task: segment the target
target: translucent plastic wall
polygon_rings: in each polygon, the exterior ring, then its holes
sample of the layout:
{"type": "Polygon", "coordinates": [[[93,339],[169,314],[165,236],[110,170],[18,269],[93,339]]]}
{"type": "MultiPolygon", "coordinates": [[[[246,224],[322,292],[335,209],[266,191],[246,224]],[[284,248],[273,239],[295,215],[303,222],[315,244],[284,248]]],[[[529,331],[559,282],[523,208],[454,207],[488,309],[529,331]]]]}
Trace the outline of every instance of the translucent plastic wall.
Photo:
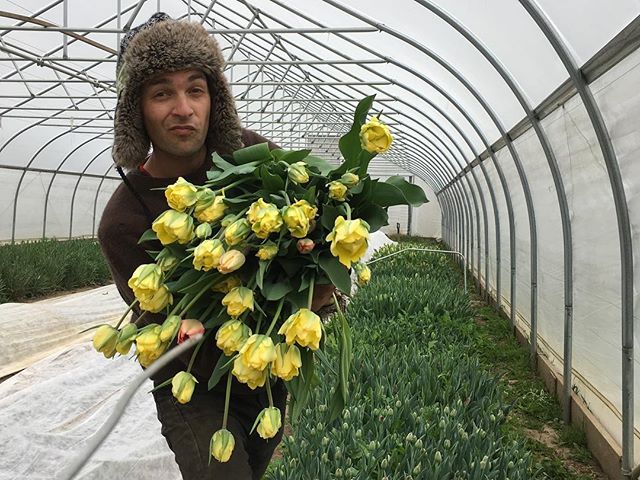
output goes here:
{"type": "Polygon", "coordinates": [[[109,153],[115,97],[115,62],[120,35],[158,10],[203,24],[220,42],[228,61],[227,73],[243,124],[286,148],[308,148],[331,161],[339,162],[338,139],[350,126],[354,107],[364,96],[376,94],[373,110],[389,124],[395,136],[394,149],[371,164],[373,176],[401,175],[424,188],[431,203],[415,209],[391,209],[389,231],[440,237],[465,255],[466,265],[479,282],[482,296],[491,296],[529,339],[532,356],[542,355],[565,383],[561,396],[567,422],[571,393],[588,408],[622,454],[622,473],[627,477],[640,458],[640,416],[636,367],[639,189],[640,66],[640,4],[635,0],[496,0],[488,3],[469,0],[366,0],[302,2],[291,0],[175,0],[87,2],[79,0],[24,0],[18,8],[11,0],[0,0],[0,223],[0,240],[93,235],[103,206],[118,182],[109,153]]]}

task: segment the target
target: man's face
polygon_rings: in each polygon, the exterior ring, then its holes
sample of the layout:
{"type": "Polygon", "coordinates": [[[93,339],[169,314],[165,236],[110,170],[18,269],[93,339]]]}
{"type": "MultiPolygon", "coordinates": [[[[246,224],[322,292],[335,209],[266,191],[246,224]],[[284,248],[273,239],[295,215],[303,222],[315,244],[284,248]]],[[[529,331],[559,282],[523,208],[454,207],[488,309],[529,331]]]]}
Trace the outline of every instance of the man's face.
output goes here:
{"type": "Polygon", "coordinates": [[[173,160],[191,160],[202,152],[206,150],[205,142],[208,129],[211,103],[208,87],[204,74],[198,70],[185,70],[176,72],[164,73],[152,78],[144,84],[142,91],[142,110],[145,127],[153,146],[154,155],[160,155],[173,160]]]}

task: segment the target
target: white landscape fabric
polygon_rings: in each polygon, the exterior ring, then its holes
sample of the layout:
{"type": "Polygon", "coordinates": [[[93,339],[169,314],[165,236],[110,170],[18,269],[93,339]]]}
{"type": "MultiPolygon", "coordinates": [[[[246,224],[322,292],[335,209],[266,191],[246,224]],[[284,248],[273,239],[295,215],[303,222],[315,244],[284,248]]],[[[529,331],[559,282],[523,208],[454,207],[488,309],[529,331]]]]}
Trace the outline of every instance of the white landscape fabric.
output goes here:
{"type": "MultiPolygon", "coordinates": [[[[142,371],[137,363],[124,357],[108,360],[94,351],[89,340],[50,356],[0,384],[0,480],[55,479],[57,472],[70,463],[112,412],[121,394],[133,378],[142,371]]],[[[154,402],[151,393],[152,384],[149,380],[135,395],[115,428],[76,478],[84,480],[113,479],[181,479],[180,474],[172,453],[161,435],[154,402]]]]}

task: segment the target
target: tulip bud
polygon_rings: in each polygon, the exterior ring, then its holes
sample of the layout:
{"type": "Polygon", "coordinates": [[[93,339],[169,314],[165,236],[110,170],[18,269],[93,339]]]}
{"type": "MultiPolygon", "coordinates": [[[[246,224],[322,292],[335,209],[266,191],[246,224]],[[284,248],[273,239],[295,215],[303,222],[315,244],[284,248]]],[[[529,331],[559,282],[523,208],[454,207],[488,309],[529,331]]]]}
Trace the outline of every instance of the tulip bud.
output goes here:
{"type": "Polygon", "coordinates": [[[129,351],[137,333],[137,328],[135,324],[129,323],[122,328],[119,332],[116,345],[116,351],[122,355],[127,355],[129,351]]]}
{"type": "Polygon", "coordinates": [[[194,336],[198,334],[204,334],[205,330],[203,325],[200,321],[193,319],[185,319],[181,321],[178,333],[178,337],[177,342],[179,344],[194,336]]]}
{"type": "Polygon", "coordinates": [[[233,246],[239,244],[248,237],[251,232],[251,227],[248,220],[246,218],[242,218],[237,220],[230,225],[225,229],[224,237],[226,242],[229,246],[233,246]]]}
{"type": "Polygon", "coordinates": [[[234,214],[227,214],[221,221],[221,225],[224,229],[230,225],[235,221],[236,221],[236,215],[234,214]]]}
{"type": "Polygon", "coordinates": [[[354,186],[360,181],[359,176],[355,174],[350,172],[347,172],[341,176],[340,181],[342,184],[349,188],[354,186]]]}
{"type": "Polygon", "coordinates": [[[228,461],[232,455],[235,444],[235,440],[232,434],[226,429],[221,429],[213,434],[210,444],[210,453],[218,461],[223,463],[228,461]]]}
{"type": "Polygon", "coordinates": [[[196,378],[190,373],[185,371],[181,371],[174,375],[172,382],[172,393],[179,403],[184,404],[188,403],[191,399],[193,393],[197,382],[196,378]]]}
{"type": "Polygon", "coordinates": [[[281,411],[276,407],[269,407],[264,409],[260,422],[257,428],[258,435],[264,439],[274,438],[281,426],[281,411]]]}
{"type": "Polygon", "coordinates": [[[213,292],[223,293],[227,293],[234,288],[242,285],[242,280],[236,275],[230,275],[223,277],[223,280],[216,283],[212,288],[213,292]]]}
{"type": "Polygon", "coordinates": [[[306,169],[306,163],[301,161],[293,163],[289,166],[287,171],[289,180],[297,184],[306,184],[309,180],[309,175],[306,169]]]}
{"type": "Polygon", "coordinates": [[[175,336],[180,326],[181,320],[179,316],[175,315],[170,315],[164,322],[161,329],[160,334],[160,338],[161,342],[166,343],[170,342],[175,336]]]}
{"type": "Polygon", "coordinates": [[[254,295],[252,290],[246,287],[236,287],[229,291],[222,300],[221,304],[227,308],[227,312],[230,317],[236,318],[247,310],[254,311],[254,295]]]}
{"type": "Polygon", "coordinates": [[[341,202],[346,200],[347,192],[347,187],[342,183],[338,181],[333,181],[328,184],[329,190],[329,196],[330,198],[341,202]]]}
{"type": "Polygon", "coordinates": [[[224,323],[218,330],[215,337],[217,347],[221,349],[226,356],[230,356],[234,353],[240,350],[243,345],[252,333],[249,327],[241,321],[232,319],[224,323]]]}
{"type": "Polygon", "coordinates": [[[205,223],[214,222],[222,218],[228,206],[224,202],[224,195],[216,196],[214,192],[210,189],[205,187],[198,193],[198,199],[193,212],[194,217],[200,222],[205,223]]]}
{"type": "Polygon", "coordinates": [[[179,259],[175,256],[169,250],[165,248],[160,253],[156,258],[156,263],[160,268],[163,273],[171,269],[179,263],[179,259]]]}
{"type": "Polygon", "coordinates": [[[309,253],[314,249],[315,245],[315,244],[311,239],[307,238],[303,238],[303,239],[298,240],[297,245],[296,245],[298,250],[301,254],[305,254],[309,253]]]}
{"type": "Polygon", "coordinates": [[[257,252],[255,256],[259,258],[260,260],[267,261],[273,258],[277,255],[278,251],[278,246],[271,242],[267,242],[260,247],[257,252]]]}
{"type": "Polygon", "coordinates": [[[160,338],[160,334],[162,330],[162,326],[155,324],[151,324],[143,328],[142,332],[137,335],[135,340],[137,352],[137,359],[143,367],[147,367],[163,354],[166,348],[167,344],[162,342],[160,338]]]}
{"type": "Polygon", "coordinates": [[[211,236],[212,232],[211,224],[207,223],[202,223],[196,228],[195,233],[198,238],[203,239],[207,238],[207,237],[211,236]]]}
{"type": "Polygon", "coordinates": [[[363,286],[369,283],[371,276],[371,271],[367,265],[360,262],[358,262],[353,265],[357,278],[356,283],[357,281],[358,286],[363,286]]]}
{"type": "Polygon", "coordinates": [[[184,212],[186,208],[191,206],[196,203],[198,197],[197,193],[197,189],[194,185],[187,181],[183,177],[179,177],[175,183],[168,186],[165,191],[165,196],[170,207],[175,210],[180,212],[184,212]]]}
{"type": "Polygon", "coordinates": [[[437,463],[441,463],[442,461],[442,455],[440,451],[436,451],[434,457],[435,462],[437,463]]]}
{"type": "Polygon", "coordinates": [[[237,250],[229,250],[221,256],[220,261],[217,268],[219,272],[223,274],[227,274],[239,269],[245,262],[245,257],[243,253],[237,250]]]}
{"type": "Polygon", "coordinates": [[[109,325],[101,325],[96,331],[93,338],[93,345],[96,351],[100,352],[107,358],[112,358],[115,354],[118,335],[118,331],[113,327],[109,325]]]}

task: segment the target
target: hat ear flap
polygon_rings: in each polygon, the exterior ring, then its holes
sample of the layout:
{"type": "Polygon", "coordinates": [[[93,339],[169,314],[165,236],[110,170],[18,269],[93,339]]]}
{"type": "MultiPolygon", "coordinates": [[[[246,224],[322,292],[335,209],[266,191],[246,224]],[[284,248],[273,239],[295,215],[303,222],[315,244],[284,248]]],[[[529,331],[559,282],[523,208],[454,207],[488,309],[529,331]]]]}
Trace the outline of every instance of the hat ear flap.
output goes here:
{"type": "Polygon", "coordinates": [[[118,107],[116,110],[114,125],[114,139],[112,151],[112,156],[118,166],[127,169],[135,169],[140,163],[140,159],[144,159],[148,155],[150,148],[150,140],[146,132],[140,109],[139,100],[137,100],[138,95],[131,95],[126,91],[128,87],[126,86],[121,90],[118,107]]]}
{"type": "Polygon", "coordinates": [[[216,151],[220,154],[226,153],[229,154],[244,146],[241,139],[242,133],[241,124],[235,106],[235,102],[229,85],[222,71],[215,71],[210,73],[210,83],[209,87],[211,96],[211,108],[209,122],[209,128],[207,136],[207,146],[210,152],[216,151]]]}

